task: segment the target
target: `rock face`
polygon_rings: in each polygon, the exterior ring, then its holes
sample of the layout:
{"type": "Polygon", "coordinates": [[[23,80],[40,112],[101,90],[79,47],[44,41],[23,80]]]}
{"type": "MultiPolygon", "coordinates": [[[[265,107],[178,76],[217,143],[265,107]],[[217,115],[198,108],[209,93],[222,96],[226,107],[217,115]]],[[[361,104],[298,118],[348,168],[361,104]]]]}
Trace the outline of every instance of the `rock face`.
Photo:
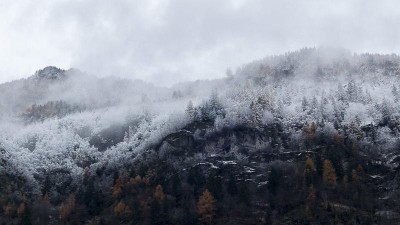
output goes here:
{"type": "MultiPolygon", "coordinates": [[[[179,168],[178,173],[180,177],[199,189],[206,187],[217,196],[221,212],[219,225],[227,221],[233,224],[268,224],[273,222],[280,224],[308,224],[308,220],[317,223],[328,223],[336,219],[346,225],[350,221],[362,224],[370,224],[399,221],[398,213],[389,209],[398,207],[398,192],[393,183],[399,184],[394,177],[399,176],[399,169],[393,160],[385,165],[379,162],[384,156],[368,157],[353,144],[324,144],[320,145],[312,144],[309,149],[299,149],[295,146],[287,144],[287,138],[284,132],[279,129],[280,123],[259,129],[240,127],[202,135],[195,138],[189,130],[201,126],[207,128],[206,124],[192,124],[183,130],[168,136],[163,140],[160,148],[159,157],[171,163],[172,167],[179,168]],[[324,168],[322,164],[324,160],[330,160],[334,166],[336,183],[334,187],[330,187],[324,180],[324,168]],[[305,184],[305,167],[307,158],[313,161],[312,184],[305,184]],[[229,210],[240,210],[242,214],[231,215],[228,208],[230,198],[237,198],[236,204],[241,205],[241,210],[234,207],[229,210]],[[311,189],[314,194],[311,204],[308,195],[311,189]],[[305,211],[310,204],[312,205],[312,212],[305,211]],[[195,159],[196,153],[201,153],[203,157],[195,159]],[[242,191],[230,193],[229,189],[242,191]],[[161,151],[173,153],[174,154],[162,154],[161,151]]],[[[164,170],[165,175],[169,174],[168,170],[164,170]]]]}
{"type": "Polygon", "coordinates": [[[49,66],[40,70],[35,73],[34,77],[38,79],[45,79],[54,80],[61,79],[65,78],[66,74],[65,75],[65,70],[63,70],[53,66],[49,66]]]}
{"type": "Polygon", "coordinates": [[[188,150],[193,149],[194,145],[194,139],[192,135],[189,131],[183,130],[183,131],[169,135],[166,139],[167,142],[172,146],[176,148],[183,148],[188,150]]]}

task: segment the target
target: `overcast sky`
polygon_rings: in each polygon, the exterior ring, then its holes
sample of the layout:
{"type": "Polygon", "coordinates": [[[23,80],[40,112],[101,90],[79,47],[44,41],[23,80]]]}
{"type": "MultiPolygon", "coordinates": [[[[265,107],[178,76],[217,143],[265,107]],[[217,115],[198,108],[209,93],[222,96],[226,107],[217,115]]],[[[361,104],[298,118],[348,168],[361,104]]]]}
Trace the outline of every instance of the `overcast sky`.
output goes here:
{"type": "Polygon", "coordinates": [[[338,46],[357,52],[400,53],[400,5],[399,1],[369,0],[291,0],[233,0],[229,1],[219,0],[145,0],[139,1],[127,0],[0,0],[0,82],[29,76],[39,69],[51,65],[67,69],[73,66],[89,73],[105,76],[114,75],[136,79],[142,79],[164,85],[168,85],[180,81],[223,77],[228,67],[235,68],[245,63],[272,54],[278,54],[304,47],[310,47],[323,45],[338,46]]]}

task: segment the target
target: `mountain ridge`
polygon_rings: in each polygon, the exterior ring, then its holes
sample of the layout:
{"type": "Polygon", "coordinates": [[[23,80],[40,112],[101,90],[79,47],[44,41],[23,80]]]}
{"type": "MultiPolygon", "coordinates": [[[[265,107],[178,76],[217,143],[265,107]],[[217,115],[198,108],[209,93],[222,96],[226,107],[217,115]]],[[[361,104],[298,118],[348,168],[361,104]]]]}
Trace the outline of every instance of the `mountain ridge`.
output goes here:
{"type": "MultiPolygon", "coordinates": [[[[216,224],[395,224],[400,221],[399,195],[400,160],[400,99],[399,56],[383,55],[362,56],[333,52],[321,57],[322,53],[320,49],[307,49],[250,63],[224,79],[186,83],[167,88],[148,86],[114,78],[98,79],[82,76],[57,82],[33,82],[28,97],[33,93],[39,93],[33,101],[39,104],[29,110],[29,119],[34,118],[33,122],[22,124],[0,120],[0,177],[7,182],[0,188],[0,211],[6,216],[0,216],[0,222],[17,223],[28,217],[34,224],[83,224],[88,221],[94,224],[201,224],[206,217],[216,224]],[[95,106],[71,112],[61,100],[95,106]],[[17,216],[17,208],[23,203],[28,210],[17,216]],[[210,208],[210,213],[199,210],[206,206],[210,208]],[[49,91],[42,91],[47,84],[49,91]]],[[[42,73],[54,78],[62,70],[51,68],[42,73]]],[[[20,83],[12,93],[23,92],[24,86],[20,83]]]]}

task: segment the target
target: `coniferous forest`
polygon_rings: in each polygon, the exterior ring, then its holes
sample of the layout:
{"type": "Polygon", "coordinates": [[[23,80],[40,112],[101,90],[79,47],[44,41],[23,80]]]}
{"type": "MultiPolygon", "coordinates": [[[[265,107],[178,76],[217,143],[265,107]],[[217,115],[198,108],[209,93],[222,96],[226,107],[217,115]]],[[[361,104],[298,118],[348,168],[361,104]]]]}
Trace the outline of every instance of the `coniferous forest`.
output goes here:
{"type": "Polygon", "coordinates": [[[341,48],[304,48],[304,49],[251,62],[234,70],[228,69],[226,78],[183,83],[168,87],[160,87],[141,81],[134,81],[113,77],[99,78],[74,69],[65,70],[54,67],[46,67],[28,78],[0,84],[0,224],[42,225],[47,224],[161,224],[400,224],[400,141],[400,57],[396,55],[354,54],[341,48]]]}

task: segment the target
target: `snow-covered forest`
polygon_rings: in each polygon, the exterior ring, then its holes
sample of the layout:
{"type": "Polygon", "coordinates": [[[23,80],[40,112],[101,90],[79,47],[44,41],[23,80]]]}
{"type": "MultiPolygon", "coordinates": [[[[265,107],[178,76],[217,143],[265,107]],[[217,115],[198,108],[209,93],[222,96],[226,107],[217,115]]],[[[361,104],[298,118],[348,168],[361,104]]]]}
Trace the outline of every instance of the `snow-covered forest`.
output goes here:
{"type": "MultiPolygon", "coordinates": [[[[195,138],[201,139],[234,128],[248,128],[263,132],[272,127],[279,127],[282,137],[274,140],[257,138],[253,144],[255,149],[282,153],[294,151],[305,152],[315,149],[320,145],[342,142],[344,138],[357,143],[363,153],[377,156],[378,163],[398,166],[393,160],[397,155],[400,144],[400,57],[396,55],[354,54],[344,49],[328,48],[307,48],[254,61],[235,70],[228,69],[226,79],[189,82],[166,88],[139,81],[126,80],[113,77],[99,78],[83,73],[75,69],[63,70],[49,66],[28,78],[0,85],[0,173],[5,172],[12,175],[23,177],[30,186],[26,189],[33,195],[40,195],[46,183],[46,177],[53,172],[57,174],[55,183],[69,182],[69,188],[78,187],[87,174],[94,174],[100,169],[110,170],[150,162],[156,157],[168,157],[168,147],[158,145],[169,135],[175,133],[196,122],[213,124],[203,132],[198,128],[194,133],[195,138]]],[[[218,152],[218,146],[210,145],[208,152],[198,153],[191,159],[199,163],[208,154],[218,152]]],[[[230,152],[236,160],[244,160],[239,145],[230,144],[230,152]]],[[[56,196],[57,188],[53,186],[52,195],[56,196]]],[[[233,144],[236,137],[230,136],[233,144]]]]}
{"type": "Polygon", "coordinates": [[[2,121],[0,125],[0,143],[9,164],[16,168],[15,172],[22,173],[34,182],[34,176],[44,171],[60,169],[69,170],[78,178],[86,167],[93,168],[106,164],[120,163],[125,160],[133,160],[170,133],[178,130],[194,120],[215,119],[215,130],[220,130],[226,127],[245,126],[260,128],[276,122],[282,123],[292,143],[299,146],[304,124],[326,136],[343,135],[352,135],[367,146],[379,144],[381,151],[390,151],[398,147],[400,107],[400,57],[394,55],[354,54],[342,49],[308,48],[282,55],[268,57],[253,62],[237,69],[235,73],[228,71],[228,77],[222,80],[187,83],[170,88],[163,88],[137,81],[133,82],[112,78],[100,79],[83,74],[75,70],[65,71],[50,67],[37,73],[28,79],[16,81],[2,85],[1,101],[2,121]],[[362,134],[364,129],[373,129],[372,135],[366,136],[362,134]]]}

